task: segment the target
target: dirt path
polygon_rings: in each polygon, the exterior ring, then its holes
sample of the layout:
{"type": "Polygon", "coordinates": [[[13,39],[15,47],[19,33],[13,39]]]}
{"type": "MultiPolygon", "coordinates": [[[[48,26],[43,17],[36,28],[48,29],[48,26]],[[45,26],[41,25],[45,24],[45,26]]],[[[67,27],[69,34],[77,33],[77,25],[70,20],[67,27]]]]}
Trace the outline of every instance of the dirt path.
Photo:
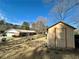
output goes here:
{"type": "MultiPolygon", "coordinates": [[[[3,45],[1,45],[0,50],[0,59],[13,59],[11,58],[16,59],[18,59],[19,57],[19,56],[23,56],[21,54],[25,55],[24,54],[27,56],[29,55],[27,54],[31,54],[33,50],[34,51],[37,47],[39,47],[43,44],[44,44],[46,40],[44,36],[43,38],[41,38],[34,40],[30,40],[28,41],[24,39],[20,40],[22,39],[18,40],[14,40],[10,42],[3,45]],[[18,58],[16,58],[17,56],[18,58]]],[[[21,58],[19,59],[24,59],[22,58],[20,57],[21,58]]],[[[26,57],[24,57],[24,58],[25,58],[26,57]]]]}
{"type": "Polygon", "coordinates": [[[45,37],[40,38],[35,40],[27,40],[29,41],[25,40],[14,40],[10,42],[9,43],[4,45],[0,45],[0,59],[79,59],[79,51],[75,52],[77,50],[72,51],[74,50],[70,51],[60,50],[53,49],[49,49],[43,45],[45,44],[43,43],[47,43],[45,42],[47,41],[45,37]]]}

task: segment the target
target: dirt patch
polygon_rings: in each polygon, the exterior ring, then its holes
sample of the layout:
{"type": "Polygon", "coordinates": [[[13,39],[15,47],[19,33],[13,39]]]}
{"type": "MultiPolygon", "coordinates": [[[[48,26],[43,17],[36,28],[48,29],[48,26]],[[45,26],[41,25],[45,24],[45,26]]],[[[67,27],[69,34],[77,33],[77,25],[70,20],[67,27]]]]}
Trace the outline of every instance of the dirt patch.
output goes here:
{"type": "Polygon", "coordinates": [[[4,45],[0,45],[0,59],[79,59],[79,51],[76,52],[76,50],[61,50],[57,49],[59,50],[55,49],[48,49],[45,45],[45,44],[47,41],[48,40],[44,37],[34,40],[29,40],[27,41],[26,39],[22,40],[14,40],[10,42],[9,43],[4,45]]]}

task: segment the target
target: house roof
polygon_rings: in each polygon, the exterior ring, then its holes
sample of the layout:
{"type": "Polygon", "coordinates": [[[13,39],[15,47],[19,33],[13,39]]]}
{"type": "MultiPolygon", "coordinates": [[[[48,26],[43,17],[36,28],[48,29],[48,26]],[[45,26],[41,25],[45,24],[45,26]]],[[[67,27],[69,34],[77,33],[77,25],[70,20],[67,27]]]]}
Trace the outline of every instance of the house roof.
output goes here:
{"type": "Polygon", "coordinates": [[[62,23],[73,29],[77,29],[76,28],[62,21],[59,22],[49,27],[48,29],[60,23],[62,23]]]}
{"type": "Polygon", "coordinates": [[[23,30],[17,29],[17,31],[22,32],[31,32],[32,33],[37,31],[31,30],[23,30]]]}
{"type": "Polygon", "coordinates": [[[29,33],[27,32],[33,33],[37,31],[32,30],[28,30],[16,29],[10,29],[5,32],[26,32],[29,33]]]}

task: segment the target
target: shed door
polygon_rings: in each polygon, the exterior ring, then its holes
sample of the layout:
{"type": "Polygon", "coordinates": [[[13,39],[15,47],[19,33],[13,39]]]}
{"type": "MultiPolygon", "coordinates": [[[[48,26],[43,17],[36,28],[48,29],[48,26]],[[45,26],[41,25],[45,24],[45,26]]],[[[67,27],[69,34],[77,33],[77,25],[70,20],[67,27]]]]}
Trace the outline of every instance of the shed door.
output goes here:
{"type": "Polygon", "coordinates": [[[65,39],[66,37],[65,28],[61,29],[63,28],[58,28],[60,29],[56,29],[56,46],[61,48],[65,48],[66,46],[65,39]]]}

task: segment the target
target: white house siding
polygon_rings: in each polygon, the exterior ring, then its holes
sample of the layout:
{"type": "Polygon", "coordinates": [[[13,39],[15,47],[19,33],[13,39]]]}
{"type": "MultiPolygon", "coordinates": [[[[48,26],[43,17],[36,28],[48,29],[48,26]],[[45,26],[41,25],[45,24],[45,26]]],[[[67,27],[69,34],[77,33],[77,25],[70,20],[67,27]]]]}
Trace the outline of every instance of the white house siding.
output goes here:
{"type": "Polygon", "coordinates": [[[15,32],[8,32],[5,34],[9,37],[10,37],[14,36],[12,35],[19,36],[19,32],[13,33],[15,32]]]}
{"type": "Polygon", "coordinates": [[[6,33],[7,37],[13,37],[11,36],[15,34],[11,33],[6,33]]]}
{"type": "Polygon", "coordinates": [[[14,36],[12,35],[19,36],[19,32],[18,31],[14,29],[11,29],[6,31],[6,35],[9,37],[10,37],[14,36]]]}

